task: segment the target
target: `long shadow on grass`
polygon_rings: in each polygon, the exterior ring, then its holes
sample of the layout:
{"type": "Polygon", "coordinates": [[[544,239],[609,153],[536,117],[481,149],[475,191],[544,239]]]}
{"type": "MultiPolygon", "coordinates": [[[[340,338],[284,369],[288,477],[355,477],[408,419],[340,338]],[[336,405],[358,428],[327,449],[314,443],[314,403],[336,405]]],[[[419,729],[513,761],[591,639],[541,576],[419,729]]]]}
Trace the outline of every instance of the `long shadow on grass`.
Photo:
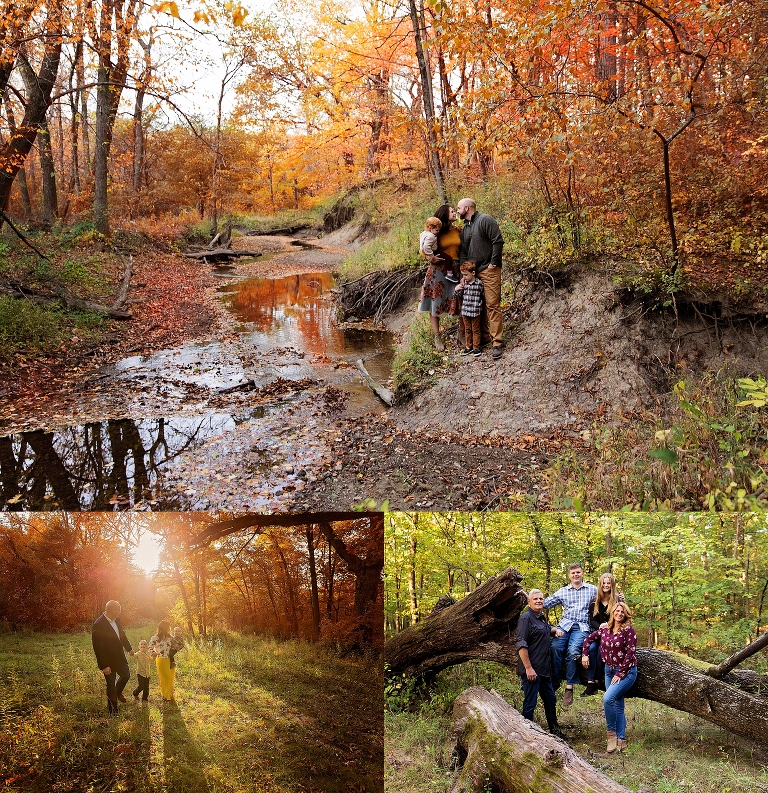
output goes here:
{"type": "Polygon", "coordinates": [[[190,735],[180,710],[175,702],[165,702],[162,709],[163,723],[163,739],[166,787],[170,790],[186,793],[207,793],[209,788],[204,775],[206,760],[204,753],[190,735]]]}
{"type": "Polygon", "coordinates": [[[253,759],[259,766],[259,756],[270,759],[268,770],[274,781],[291,789],[327,793],[346,793],[351,790],[375,793],[383,790],[383,692],[375,680],[375,671],[367,672],[364,665],[343,671],[331,663],[296,666],[271,674],[252,670],[248,688],[237,702],[238,708],[257,729],[241,735],[242,743],[253,748],[253,759]]]}

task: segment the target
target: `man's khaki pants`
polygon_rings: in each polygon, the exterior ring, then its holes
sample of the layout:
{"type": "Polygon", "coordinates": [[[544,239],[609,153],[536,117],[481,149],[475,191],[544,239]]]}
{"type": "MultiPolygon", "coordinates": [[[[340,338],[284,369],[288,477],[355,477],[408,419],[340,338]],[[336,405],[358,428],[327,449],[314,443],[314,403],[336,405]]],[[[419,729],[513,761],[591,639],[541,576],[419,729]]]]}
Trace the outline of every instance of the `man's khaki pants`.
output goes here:
{"type": "Polygon", "coordinates": [[[484,288],[485,302],[481,315],[482,342],[486,343],[491,339],[494,347],[502,345],[503,324],[500,306],[501,290],[501,281],[502,267],[489,267],[478,274],[484,288]]]}

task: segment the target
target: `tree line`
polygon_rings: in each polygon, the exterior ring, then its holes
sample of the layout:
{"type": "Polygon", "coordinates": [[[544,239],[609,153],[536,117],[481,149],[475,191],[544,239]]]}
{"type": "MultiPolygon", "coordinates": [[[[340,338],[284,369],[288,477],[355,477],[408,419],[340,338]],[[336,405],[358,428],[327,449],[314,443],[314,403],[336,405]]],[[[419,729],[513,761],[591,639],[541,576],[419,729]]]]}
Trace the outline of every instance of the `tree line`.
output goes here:
{"type": "Polygon", "coordinates": [[[370,0],[334,3],[282,1],[272,13],[251,14],[212,2],[180,10],[175,2],[146,7],[140,0],[77,0],[71,7],[55,3],[4,4],[0,86],[4,111],[0,177],[0,208],[47,221],[91,211],[99,231],[108,231],[109,208],[133,218],[195,209],[216,223],[222,212],[304,207],[348,186],[413,169],[426,169],[443,197],[446,182],[513,174],[539,195],[535,208],[522,199],[516,215],[529,233],[550,233],[561,248],[599,246],[610,234],[647,248],[674,274],[679,256],[748,255],[762,261],[766,254],[764,197],[768,2],[749,0],[597,0],[527,0],[521,3],[490,0],[468,7],[431,0],[370,0]],[[217,86],[209,112],[184,111],[197,85],[183,85],[173,70],[177,64],[201,62],[207,56],[217,86]],[[207,54],[193,48],[194,37],[210,42],[207,54]]]}
{"type": "Polygon", "coordinates": [[[212,515],[192,513],[161,513],[150,515],[119,513],[53,513],[7,514],[0,522],[0,624],[11,630],[32,629],[52,632],[78,630],[90,624],[110,598],[120,601],[127,624],[173,615],[191,636],[207,636],[220,630],[233,630],[335,643],[344,646],[381,643],[381,532],[365,518],[322,524],[273,525],[262,529],[238,531],[205,543],[198,538],[212,526],[212,515]],[[157,568],[150,574],[136,567],[133,556],[141,536],[149,531],[162,543],[157,568]],[[366,564],[378,569],[373,588],[361,586],[366,564]]]}
{"type": "Polygon", "coordinates": [[[764,515],[692,513],[644,514],[627,513],[597,514],[544,513],[491,515],[466,513],[424,514],[401,513],[389,515],[386,533],[385,614],[387,634],[394,634],[428,616],[442,594],[459,599],[508,566],[516,568],[523,576],[522,586],[527,590],[536,586],[548,594],[568,583],[567,565],[575,560],[584,566],[586,580],[595,581],[603,571],[612,571],[631,605],[640,645],[682,651],[706,660],[716,660],[764,633],[768,619],[768,531],[764,515]]]}

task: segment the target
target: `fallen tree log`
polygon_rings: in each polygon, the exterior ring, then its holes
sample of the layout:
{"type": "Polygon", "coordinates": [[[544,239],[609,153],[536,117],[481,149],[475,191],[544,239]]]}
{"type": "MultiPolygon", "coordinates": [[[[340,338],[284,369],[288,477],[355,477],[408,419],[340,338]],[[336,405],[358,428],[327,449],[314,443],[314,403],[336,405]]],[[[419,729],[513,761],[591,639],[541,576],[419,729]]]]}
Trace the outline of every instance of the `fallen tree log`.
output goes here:
{"type": "Polygon", "coordinates": [[[391,391],[383,386],[371,377],[361,359],[357,359],[355,363],[357,368],[360,372],[365,382],[374,393],[387,405],[391,407],[393,403],[393,395],[391,391]]]}
{"type": "Polygon", "coordinates": [[[552,793],[629,793],[628,789],[603,774],[577,755],[565,742],[546,732],[536,724],[525,719],[497,693],[480,687],[472,687],[458,695],[453,708],[454,733],[462,770],[452,793],[480,793],[489,789],[502,793],[527,793],[544,789],[552,793]]]}
{"type": "Polygon", "coordinates": [[[509,665],[516,663],[517,655],[515,644],[517,620],[527,604],[527,594],[520,585],[522,575],[512,567],[490,579],[459,602],[454,602],[439,609],[421,622],[395,635],[386,642],[384,652],[384,663],[391,676],[403,675],[414,677],[436,673],[447,667],[475,659],[495,661],[509,665]]]}
{"type": "Polygon", "coordinates": [[[27,286],[13,279],[8,279],[4,284],[0,284],[0,291],[18,299],[25,299],[40,305],[48,305],[52,303],[62,303],[67,307],[101,314],[113,319],[128,320],[133,318],[132,314],[122,306],[116,304],[111,307],[76,297],[60,284],[53,282],[50,287],[54,295],[49,294],[27,286]]]}
{"type": "MultiPolygon", "coordinates": [[[[516,631],[518,618],[527,604],[526,595],[520,584],[522,577],[513,567],[490,579],[459,602],[449,603],[419,623],[395,635],[385,644],[384,659],[388,674],[415,677],[430,676],[449,666],[472,660],[495,661],[515,670],[517,664],[516,631]]],[[[678,654],[654,649],[638,648],[638,679],[628,695],[658,702],[699,717],[762,745],[768,745],[768,696],[764,695],[765,676],[754,673],[732,671],[722,680],[709,676],[710,665],[678,654]]]]}
{"type": "Polygon", "coordinates": [[[192,251],[188,251],[182,254],[184,257],[199,260],[227,260],[231,258],[248,257],[258,257],[262,256],[262,252],[232,249],[224,247],[220,247],[210,250],[192,251]]]}

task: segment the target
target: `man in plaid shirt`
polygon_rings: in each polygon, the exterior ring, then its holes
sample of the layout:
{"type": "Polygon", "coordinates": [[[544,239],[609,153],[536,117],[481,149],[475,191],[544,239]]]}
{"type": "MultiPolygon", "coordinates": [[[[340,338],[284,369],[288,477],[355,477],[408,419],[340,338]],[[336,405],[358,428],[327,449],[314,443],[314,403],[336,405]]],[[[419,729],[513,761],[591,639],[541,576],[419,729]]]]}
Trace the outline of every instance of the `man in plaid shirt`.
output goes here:
{"type": "Polygon", "coordinates": [[[564,654],[566,662],[566,688],[563,698],[563,705],[570,705],[573,701],[573,685],[579,681],[578,664],[580,660],[582,643],[590,631],[588,609],[590,602],[598,595],[596,586],[583,581],[583,570],[579,562],[569,565],[569,578],[571,582],[568,586],[561,588],[544,600],[544,608],[549,609],[557,605],[563,606],[563,613],[557,627],[563,631],[562,635],[555,638],[552,643],[553,687],[557,689],[561,681],[560,673],[564,654]]]}

